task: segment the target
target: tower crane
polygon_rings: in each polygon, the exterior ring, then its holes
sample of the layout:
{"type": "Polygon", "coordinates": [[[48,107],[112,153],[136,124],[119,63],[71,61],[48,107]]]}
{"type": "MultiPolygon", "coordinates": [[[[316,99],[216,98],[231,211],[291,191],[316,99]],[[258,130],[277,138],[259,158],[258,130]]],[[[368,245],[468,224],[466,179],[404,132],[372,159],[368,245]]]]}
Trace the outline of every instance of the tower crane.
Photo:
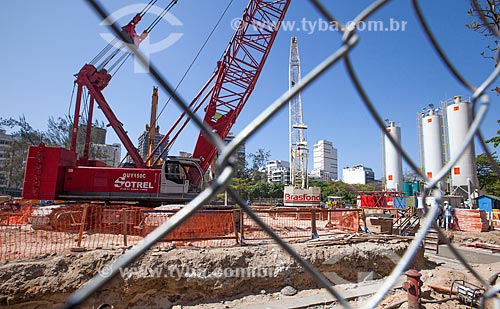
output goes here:
{"type": "MultiPolygon", "coordinates": [[[[153,204],[183,202],[191,200],[204,188],[203,177],[215,157],[217,150],[200,132],[191,158],[169,156],[160,166],[159,159],[152,159],[157,149],[151,152],[146,160],[142,158],[102,93],[110,81],[112,76],[121,66],[130,54],[119,49],[113,49],[113,42],[106,47],[89,63],[84,65],[76,75],[77,95],[72,132],[70,149],[41,145],[29,147],[23,187],[23,197],[27,199],[99,200],[110,201],[126,200],[153,204]],[[94,101],[97,103],[126,149],[133,162],[132,167],[106,168],[103,162],[89,159],[90,137],[94,101]],[[86,97],[88,101],[87,130],[83,155],[77,159],[76,146],[80,109],[86,97]]],[[[218,63],[215,71],[190,104],[190,108],[195,112],[203,107],[205,123],[223,139],[226,137],[252,92],[278,32],[278,26],[282,22],[291,0],[250,0],[244,12],[240,23],[218,63]]],[[[144,15],[158,0],[152,0],[122,29],[130,44],[139,45],[159,21],[160,15],[142,34],[137,34],[136,27],[144,15]]],[[[158,145],[168,142],[165,152],[171,147],[189,121],[183,113],[158,145]]],[[[176,4],[178,0],[173,0],[165,8],[163,15],[176,4]]]]}
{"type": "MultiPolygon", "coordinates": [[[[290,173],[291,183],[294,187],[303,189],[307,188],[308,182],[307,169],[309,152],[307,146],[306,134],[307,126],[303,121],[302,97],[300,92],[290,100],[289,105],[290,159],[290,165],[291,169],[290,173]]],[[[301,80],[300,66],[300,61],[297,38],[292,36],[290,50],[289,77],[289,89],[290,89],[301,80]]]]}
{"type": "MultiPolygon", "coordinates": [[[[284,188],[284,206],[319,206],[321,201],[320,188],[314,187],[308,187],[308,176],[307,171],[309,150],[308,152],[306,136],[307,126],[303,121],[302,97],[300,92],[289,101],[289,123],[290,177],[291,185],[284,188]]],[[[289,89],[291,90],[301,80],[300,65],[300,61],[297,38],[292,36],[290,47],[289,74],[289,89]]]]}

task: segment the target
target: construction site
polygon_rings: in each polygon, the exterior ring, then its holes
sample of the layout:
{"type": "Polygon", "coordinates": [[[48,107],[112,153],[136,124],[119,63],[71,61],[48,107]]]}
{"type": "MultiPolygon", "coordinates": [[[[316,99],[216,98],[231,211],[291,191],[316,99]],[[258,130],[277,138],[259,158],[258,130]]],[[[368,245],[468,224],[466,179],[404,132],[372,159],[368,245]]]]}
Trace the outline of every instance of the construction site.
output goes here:
{"type": "MultiPolygon", "coordinates": [[[[132,19],[124,25],[107,21],[113,40],[74,75],[69,143],[67,147],[33,143],[27,151],[21,197],[1,196],[0,207],[0,308],[391,308],[500,308],[500,210],[498,199],[480,192],[472,129],[476,99],[457,95],[441,101],[438,108],[431,104],[417,113],[420,167],[408,163],[419,179],[408,182],[403,172],[403,161],[409,161],[401,145],[401,126],[394,121],[378,121],[381,127],[383,174],[381,190],[357,191],[352,204],[341,196],[327,195],[309,181],[309,151],[301,92],[313,78],[302,78],[298,36],[288,37],[288,86],[282,97],[235,135],[232,130],[258,82],[280,28],[263,25],[281,25],[290,6],[294,5],[291,0],[249,0],[237,25],[212,74],[191,101],[185,102],[175,88],[165,81],[162,71],[149,63],[148,71],[158,86],[153,86],[149,123],[137,146],[118,117],[120,110],[105,95],[107,87],[132,54],[144,66],[146,62],[140,48],[163,18],[175,10],[178,1],[151,0],[146,4],[135,4],[132,19]],[[288,130],[289,178],[283,187],[283,197],[276,200],[246,201],[235,188],[237,149],[279,109],[288,110],[288,130]],[[112,164],[93,157],[94,123],[99,112],[120,142],[113,150],[112,164]],[[166,92],[181,112],[164,135],[160,133],[159,106],[159,93],[166,92]],[[194,149],[171,155],[176,140],[193,140],[194,149]],[[144,21],[153,10],[157,16],[146,26],[144,21]],[[122,158],[116,153],[123,147],[127,154],[122,158]],[[195,137],[189,129],[189,125],[197,128],[195,137]]],[[[111,16],[100,2],[89,0],[89,6],[104,20],[111,16]]],[[[351,45],[351,36],[346,34],[344,44],[351,45]]]]}

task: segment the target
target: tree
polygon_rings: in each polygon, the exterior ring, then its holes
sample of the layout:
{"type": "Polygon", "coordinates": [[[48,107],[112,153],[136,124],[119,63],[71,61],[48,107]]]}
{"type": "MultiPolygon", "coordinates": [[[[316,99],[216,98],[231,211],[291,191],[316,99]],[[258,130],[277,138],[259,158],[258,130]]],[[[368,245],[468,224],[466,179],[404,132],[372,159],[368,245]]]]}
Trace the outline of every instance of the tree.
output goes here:
{"type": "Polygon", "coordinates": [[[19,188],[22,186],[24,174],[25,162],[27,156],[28,146],[32,145],[36,145],[43,140],[43,132],[33,129],[26,120],[24,115],[16,119],[11,118],[7,119],[0,118],[0,127],[16,128],[17,129],[10,134],[14,137],[11,146],[5,154],[6,159],[1,167],[7,180],[7,187],[15,188],[19,188]]]}
{"type": "MultiPolygon", "coordinates": [[[[479,184],[479,189],[483,190],[492,195],[500,196],[500,179],[496,173],[492,170],[491,164],[485,154],[481,154],[476,157],[476,162],[479,184]]],[[[493,156],[494,160],[498,163],[500,163],[497,159],[497,157],[494,153],[493,156]]]]}
{"type": "MultiPolygon", "coordinates": [[[[495,66],[499,64],[499,59],[497,56],[500,46],[497,34],[500,30],[500,0],[485,0],[483,4],[477,2],[477,7],[473,5],[467,13],[470,17],[471,15],[475,19],[465,26],[489,38],[493,38],[492,42],[486,46],[485,45],[486,52],[481,52],[481,56],[495,61],[495,66]]],[[[493,89],[500,96],[500,86],[493,89]]]]}
{"type": "Polygon", "coordinates": [[[412,183],[417,181],[421,180],[418,174],[412,170],[408,169],[405,169],[403,175],[403,179],[404,181],[412,183]]]}
{"type": "Polygon", "coordinates": [[[60,117],[54,119],[51,115],[48,120],[48,129],[46,133],[47,140],[49,141],[49,144],[56,145],[62,147],[69,148],[71,139],[71,128],[73,123],[70,117],[66,115],[64,118],[60,117]]]}
{"type": "Polygon", "coordinates": [[[271,155],[270,151],[267,151],[261,148],[260,148],[254,153],[248,154],[248,157],[251,162],[248,170],[247,174],[249,178],[255,181],[262,181],[266,180],[266,175],[262,171],[265,167],[271,155]]]}
{"type": "Polygon", "coordinates": [[[314,181],[310,181],[310,185],[315,187],[319,187],[321,190],[321,197],[323,201],[327,201],[327,196],[338,196],[342,197],[343,201],[349,204],[355,203],[356,193],[356,188],[352,185],[339,181],[327,183],[314,181]]]}
{"type": "MultiPolygon", "coordinates": [[[[481,55],[486,58],[491,59],[495,61],[495,67],[499,64],[498,52],[500,51],[500,46],[498,38],[498,33],[500,30],[500,0],[484,0],[484,3],[477,3],[477,7],[473,4],[467,14],[476,18],[472,22],[466,25],[469,28],[480,33],[486,37],[492,39],[492,42],[486,46],[486,52],[482,52],[481,55]]],[[[492,162],[490,162],[485,154],[481,154],[476,157],[476,162],[480,189],[495,195],[500,195],[500,176],[495,173],[491,166],[492,162]]],[[[492,143],[495,149],[500,143],[500,130],[497,130],[497,136],[488,139],[485,143],[492,143]]],[[[500,86],[493,89],[500,96],[500,86]]],[[[494,159],[499,164],[497,157],[493,153],[494,159]]],[[[500,124],[500,120],[496,121],[500,124]]]]}
{"type": "MultiPolygon", "coordinates": [[[[34,146],[43,141],[47,146],[57,146],[69,148],[70,144],[70,133],[73,122],[69,116],[63,118],[59,117],[56,119],[51,116],[48,120],[48,131],[35,130],[26,120],[24,115],[16,119],[12,118],[6,119],[0,117],[0,127],[7,127],[15,130],[11,134],[14,138],[10,148],[6,154],[6,160],[1,168],[8,181],[8,186],[18,188],[22,186],[27,155],[29,146],[34,146]]],[[[80,128],[77,137],[77,152],[80,156],[83,152],[84,138],[84,131],[80,128]]],[[[105,158],[105,154],[98,150],[92,150],[89,155],[91,159],[97,160],[105,158]]],[[[94,144],[97,139],[97,132],[92,129],[90,142],[94,144]]],[[[103,123],[96,122],[91,126],[102,129],[105,127],[103,123]]]]}
{"type": "MultiPolygon", "coordinates": [[[[496,131],[497,135],[496,137],[489,138],[491,139],[486,140],[486,143],[493,143],[493,147],[496,148],[500,143],[500,129],[496,131]]],[[[500,120],[497,120],[498,124],[500,124],[500,120]]]]}

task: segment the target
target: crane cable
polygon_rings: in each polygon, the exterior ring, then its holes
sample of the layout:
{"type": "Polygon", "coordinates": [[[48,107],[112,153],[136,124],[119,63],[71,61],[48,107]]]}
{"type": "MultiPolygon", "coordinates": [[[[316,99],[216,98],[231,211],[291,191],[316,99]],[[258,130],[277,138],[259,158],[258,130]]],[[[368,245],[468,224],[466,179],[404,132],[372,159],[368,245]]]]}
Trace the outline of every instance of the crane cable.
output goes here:
{"type": "Polygon", "coordinates": [[[168,12],[172,9],[173,6],[177,4],[178,0],[172,0],[165,8],[160,15],[158,15],[154,21],[151,24],[145,31],[145,32],[150,33],[156,26],[160,21],[166,14],[168,12]]]}
{"type": "Polygon", "coordinates": [[[97,61],[98,61],[107,53],[108,53],[112,46],[114,46],[114,45],[118,39],[116,37],[112,42],[108,43],[95,57],[90,61],[90,64],[95,65],[97,61]]]}
{"type": "MultiPolygon", "coordinates": [[[[234,0],[230,0],[228,4],[217,22],[198,51],[196,55],[181,78],[179,82],[174,89],[175,93],[179,87],[184,80],[194,64],[198,58],[208,42],[211,38],[221,21],[230,7],[234,0]]],[[[158,115],[156,120],[157,122],[159,118],[171,100],[173,98],[170,96],[169,98],[163,106],[158,115]]]]}
{"type": "Polygon", "coordinates": [[[69,116],[71,120],[72,118],[71,112],[72,108],[72,104],[75,91],[76,85],[77,85],[76,80],[73,85],[73,87],[70,99],[68,111],[68,116],[69,116]]]}
{"type": "Polygon", "coordinates": [[[123,53],[125,54],[121,55],[119,59],[113,64],[109,67],[108,72],[111,76],[114,76],[123,65],[126,61],[132,54],[133,53],[123,53]],[[112,72],[113,70],[117,65],[118,67],[115,72],[112,72]]]}
{"type": "MultiPolygon", "coordinates": [[[[103,56],[109,52],[112,47],[116,45],[116,44],[119,39],[115,37],[112,42],[108,43],[90,62],[90,64],[95,65],[98,61],[102,59],[103,56]]],[[[150,1],[141,11],[141,12],[137,14],[141,17],[142,17],[153,7],[158,0],[150,0],[150,1]]],[[[109,63],[123,47],[122,45],[118,50],[113,52],[110,56],[108,56],[107,60],[99,66],[101,69],[109,63]]],[[[171,4],[168,5],[171,7],[171,4]]]]}
{"type": "Polygon", "coordinates": [[[149,10],[158,0],[151,0],[143,9],[139,14],[142,18],[149,10]]]}
{"type": "MultiPolygon", "coordinates": [[[[149,33],[159,22],[172,7],[176,4],[178,0],[172,0],[164,9],[161,14],[157,16],[157,17],[144,32],[149,33]]],[[[132,53],[131,51],[125,51],[124,55],[120,56],[120,58],[109,67],[108,72],[112,71],[116,67],[118,67],[112,75],[116,74],[132,53]]],[[[101,63],[97,69],[100,70],[107,66],[111,60],[115,58],[117,54],[121,51],[125,49],[125,44],[127,43],[122,43],[120,47],[118,48],[101,63]]],[[[148,4],[138,15],[142,16],[159,0],[151,0],[148,4]]],[[[116,38],[111,44],[113,44],[117,40],[116,38]]],[[[104,52],[107,53],[109,49],[104,52]]]]}
{"type": "MultiPolygon", "coordinates": [[[[207,37],[194,58],[190,64],[180,80],[174,89],[174,92],[176,92],[184,80],[201,53],[219,25],[223,18],[226,14],[229,8],[232,4],[234,0],[230,0],[228,4],[220,17],[207,37]]],[[[156,121],[157,121],[171,100],[173,96],[170,96],[156,117],[156,121]]],[[[161,152],[158,157],[162,157],[163,154],[170,150],[165,148],[161,152]]],[[[154,153],[161,147],[158,144],[153,152],[154,153]]]]}

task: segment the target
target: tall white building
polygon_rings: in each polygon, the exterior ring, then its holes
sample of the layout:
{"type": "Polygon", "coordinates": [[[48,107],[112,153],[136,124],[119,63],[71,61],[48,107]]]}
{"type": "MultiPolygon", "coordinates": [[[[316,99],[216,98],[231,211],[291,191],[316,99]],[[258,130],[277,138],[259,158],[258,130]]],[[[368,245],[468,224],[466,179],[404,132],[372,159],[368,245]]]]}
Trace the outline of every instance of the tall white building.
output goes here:
{"type": "Polygon", "coordinates": [[[290,166],[289,162],[280,160],[271,160],[273,161],[269,161],[266,165],[267,181],[270,182],[279,182],[285,184],[290,184],[290,166]]]}
{"type": "Polygon", "coordinates": [[[313,170],[311,173],[311,178],[321,179],[327,181],[334,180],[338,180],[338,164],[337,149],[333,147],[332,142],[325,140],[320,140],[314,145],[313,158],[313,170]]]}
{"type": "Polygon", "coordinates": [[[366,184],[374,182],[374,173],[372,169],[361,165],[357,165],[352,167],[347,167],[343,169],[343,182],[350,184],[366,184]]]}

